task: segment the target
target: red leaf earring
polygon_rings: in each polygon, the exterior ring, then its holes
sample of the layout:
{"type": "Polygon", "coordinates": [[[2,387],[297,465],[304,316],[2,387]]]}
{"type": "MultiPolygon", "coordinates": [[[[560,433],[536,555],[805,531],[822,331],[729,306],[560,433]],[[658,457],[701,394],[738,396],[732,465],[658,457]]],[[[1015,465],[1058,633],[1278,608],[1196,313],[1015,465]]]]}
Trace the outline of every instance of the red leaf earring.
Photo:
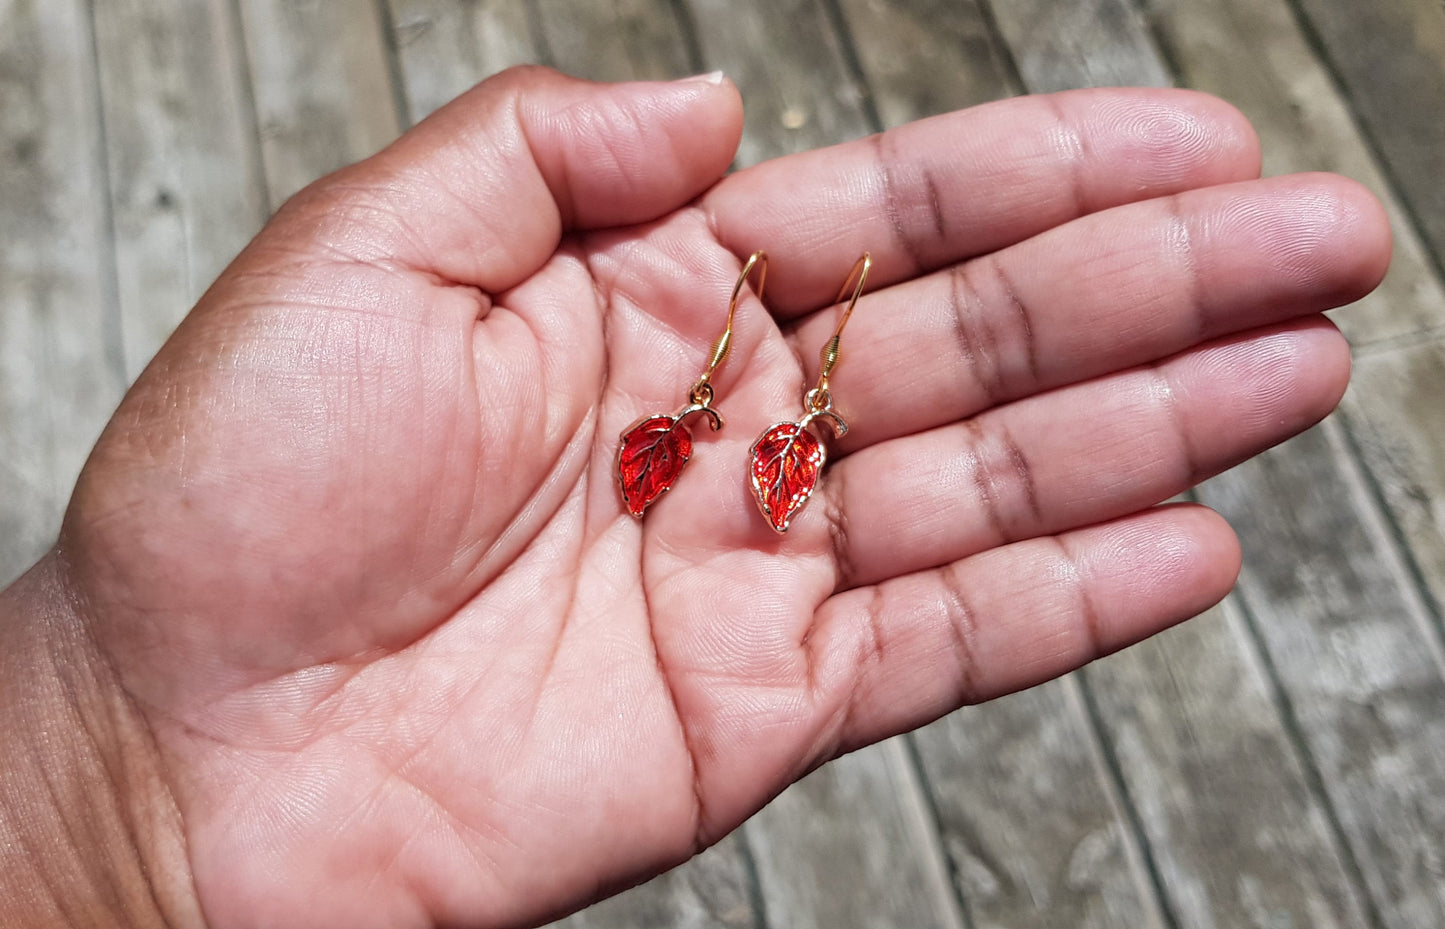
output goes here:
{"type": "Polygon", "coordinates": [[[767,429],[752,445],[749,471],[753,491],[763,514],[775,531],[785,533],[792,519],[803,508],[813,491],[826,461],[826,446],[807,428],[814,420],[823,419],[829,424],[836,439],[847,434],[848,425],[833,407],[829,378],[838,362],[840,335],[858,301],[871,266],[871,256],[865,252],[854,265],[838,296],[839,301],[852,285],[852,295],[831,337],[820,352],[820,372],[818,382],[804,397],[805,413],[799,421],[777,423],[767,429]]]}
{"type": "Polygon", "coordinates": [[[673,486],[692,453],[692,432],[683,419],[695,413],[705,414],[714,432],[723,426],[722,416],[711,406],[714,395],[711,379],[730,352],[734,318],[741,290],[756,266],[759,270],[755,293],[761,301],[766,281],[767,255],[758,250],[748,258],[734,286],[729,304],[726,328],[713,344],[707,368],[688,392],[689,404],[674,414],[655,414],[643,417],[621,435],[616,471],[625,505],[632,516],[641,517],[648,506],[673,486]]]}

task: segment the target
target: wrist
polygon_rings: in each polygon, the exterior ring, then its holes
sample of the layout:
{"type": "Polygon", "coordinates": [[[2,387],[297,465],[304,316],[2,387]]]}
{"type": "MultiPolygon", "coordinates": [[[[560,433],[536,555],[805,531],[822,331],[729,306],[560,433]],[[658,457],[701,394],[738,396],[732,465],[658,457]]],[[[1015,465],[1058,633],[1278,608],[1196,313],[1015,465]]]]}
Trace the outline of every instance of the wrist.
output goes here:
{"type": "Polygon", "coordinates": [[[181,821],[148,727],[91,637],[83,611],[69,591],[60,559],[52,552],[0,596],[0,800],[0,923],[26,927],[201,927],[203,923],[190,880],[181,821]]]}

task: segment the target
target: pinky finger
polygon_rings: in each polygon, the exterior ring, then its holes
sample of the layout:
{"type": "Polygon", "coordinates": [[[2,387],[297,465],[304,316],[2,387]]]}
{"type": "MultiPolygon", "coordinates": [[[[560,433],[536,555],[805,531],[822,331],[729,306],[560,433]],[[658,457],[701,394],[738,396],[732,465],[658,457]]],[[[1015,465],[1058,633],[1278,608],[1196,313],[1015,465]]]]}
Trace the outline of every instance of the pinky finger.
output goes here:
{"type": "Polygon", "coordinates": [[[1078,531],[1011,544],[932,570],[902,576],[834,596],[821,607],[807,645],[813,661],[816,706],[833,738],[822,739],[840,754],[927,723],[964,704],[981,702],[1055,678],[1206,610],[1227,595],[1239,573],[1240,553],[1235,535],[1221,517],[1204,507],[1185,504],[1162,506],[1078,531]]]}

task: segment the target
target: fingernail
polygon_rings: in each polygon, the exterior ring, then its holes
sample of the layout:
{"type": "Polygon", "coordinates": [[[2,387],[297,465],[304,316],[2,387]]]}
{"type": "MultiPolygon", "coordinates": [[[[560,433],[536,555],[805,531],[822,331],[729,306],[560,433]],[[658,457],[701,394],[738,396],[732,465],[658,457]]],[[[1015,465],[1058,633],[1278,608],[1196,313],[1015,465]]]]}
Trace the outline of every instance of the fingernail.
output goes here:
{"type": "Polygon", "coordinates": [[[713,85],[720,85],[724,79],[724,74],[722,70],[717,70],[707,73],[678,79],[675,83],[683,83],[696,82],[707,83],[713,85]]]}

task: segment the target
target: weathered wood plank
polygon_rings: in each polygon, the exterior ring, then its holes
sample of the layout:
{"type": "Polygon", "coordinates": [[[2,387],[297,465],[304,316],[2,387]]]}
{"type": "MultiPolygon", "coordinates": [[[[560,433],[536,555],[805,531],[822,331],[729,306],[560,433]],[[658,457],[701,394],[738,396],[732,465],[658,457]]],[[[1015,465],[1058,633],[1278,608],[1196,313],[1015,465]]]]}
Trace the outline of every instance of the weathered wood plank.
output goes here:
{"type": "Polygon", "coordinates": [[[1092,929],[1127,926],[1143,929],[1164,924],[1130,831],[1100,773],[1074,683],[1060,680],[978,707],[964,709],[914,734],[914,741],[937,813],[948,859],[973,926],[1042,927],[1064,926],[1092,929]]]}
{"type": "Polygon", "coordinates": [[[1168,86],[1172,80],[1165,64],[1158,55],[1144,21],[1135,6],[1125,0],[1080,0],[1072,3],[1055,0],[1010,0],[990,4],[997,26],[1030,93],[1039,93],[1079,87],[1124,85],[1147,86],[1168,86]]]}
{"type": "Polygon", "coordinates": [[[1356,360],[1353,382],[1343,405],[1350,432],[1356,439],[1362,459],[1419,571],[1437,620],[1445,600],[1445,342],[1438,339],[1398,350],[1379,353],[1362,353],[1356,360]]]}
{"type": "Polygon", "coordinates": [[[772,157],[861,137],[873,130],[864,112],[862,90],[849,72],[836,34],[818,0],[782,0],[739,3],[728,0],[684,0],[695,26],[704,67],[723,69],[739,88],[746,103],[744,134],[736,162],[742,167],[772,157]]]}
{"type": "Polygon", "coordinates": [[[690,43],[674,5],[658,0],[614,0],[602,4],[580,0],[538,0],[530,6],[521,0],[389,0],[411,121],[419,119],[486,77],[514,64],[549,63],[574,76],[603,81],[663,79],[685,75],[695,66],[689,58],[690,43]]]}
{"type": "Polygon", "coordinates": [[[1436,260],[1445,264],[1445,186],[1439,182],[1445,174],[1445,127],[1438,101],[1445,100],[1445,6],[1430,0],[1293,0],[1294,6],[1300,10],[1342,84],[1356,114],[1388,168],[1389,175],[1398,186],[1436,260]]]}
{"type": "Polygon", "coordinates": [[[539,62],[542,58],[532,31],[532,18],[525,0],[388,0],[407,102],[409,123],[418,121],[487,76],[514,65],[539,62]]]}
{"type": "Polygon", "coordinates": [[[1349,876],[1335,852],[1329,822],[1292,747],[1282,735],[1280,718],[1270,707],[1270,684],[1254,656],[1235,609],[1225,606],[1087,669],[1085,677],[1149,842],[1150,850],[1164,884],[1176,926],[1184,927],[1257,926],[1363,927],[1368,925],[1349,876]]]}
{"type": "Polygon", "coordinates": [[[1307,746],[1383,924],[1394,927],[1445,925],[1445,807],[1434,801],[1445,792],[1445,664],[1420,600],[1343,446],[1339,424],[1332,421],[1202,487],[1202,499],[1225,514],[1239,534],[1247,557],[1240,592],[1287,696],[1289,710],[1307,746]]]}
{"type": "Polygon", "coordinates": [[[105,205],[107,199],[90,25],[85,4],[74,0],[15,0],[0,6],[0,242],[0,585],[7,584],[53,542],[63,508],[85,457],[118,398],[122,382],[113,306],[113,244],[105,205]]]}
{"type": "Polygon", "coordinates": [[[926,853],[935,842],[926,832],[932,827],[908,808],[916,794],[905,767],[911,763],[899,741],[876,745],[830,763],[787,790],[746,825],[745,830],[757,862],[759,881],[770,924],[777,927],[900,926],[943,929],[962,925],[956,901],[944,870],[933,866],[926,853]]]}
{"type": "Polygon", "coordinates": [[[892,126],[1015,94],[1020,91],[999,41],[989,28],[976,0],[839,0],[839,7],[882,126],[892,126]]]}
{"type": "Polygon", "coordinates": [[[116,243],[122,332],[127,379],[133,379],[195,301],[261,226],[267,212],[254,131],[233,22],[225,4],[178,4],[164,0],[109,0],[95,5],[96,35],[116,243]]]}
{"type": "Polygon", "coordinates": [[[689,55],[690,42],[674,4],[653,0],[537,0],[542,37],[551,60],[558,68],[572,75],[598,81],[655,80],[683,77],[698,68],[689,55]]]}
{"type": "Polygon", "coordinates": [[[1325,67],[1310,49],[1287,0],[1146,0],[1147,13],[1186,86],[1214,93],[1240,107],[1260,133],[1267,175],[1312,170],[1338,172],[1366,184],[1385,203],[1397,236],[1391,272],[1380,289],[1335,319],[1355,345],[1415,335],[1445,323],[1440,310],[1445,300],[1423,246],[1394,195],[1325,67]]]}
{"type": "Polygon", "coordinates": [[[325,174],[374,153],[398,135],[402,125],[391,87],[385,41],[376,0],[239,0],[262,145],[263,166],[273,210],[304,185],[325,174]]]}
{"type": "Polygon", "coordinates": [[[746,850],[737,834],[725,839],[689,862],[629,891],[596,904],[556,924],[565,929],[762,929],[766,924],[755,902],[746,850]]]}

